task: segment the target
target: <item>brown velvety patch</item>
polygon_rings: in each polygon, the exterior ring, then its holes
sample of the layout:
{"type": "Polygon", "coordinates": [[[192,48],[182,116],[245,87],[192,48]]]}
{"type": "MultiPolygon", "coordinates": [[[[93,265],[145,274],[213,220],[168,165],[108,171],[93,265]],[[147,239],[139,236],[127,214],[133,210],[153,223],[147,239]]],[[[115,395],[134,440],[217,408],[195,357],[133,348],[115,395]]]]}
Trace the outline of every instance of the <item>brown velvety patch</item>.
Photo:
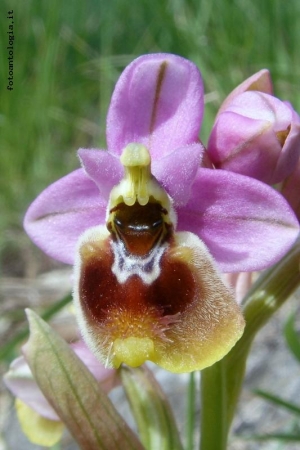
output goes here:
{"type": "Polygon", "coordinates": [[[158,278],[149,285],[145,284],[137,274],[128,278],[126,282],[120,284],[111,269],[114,257],[108,237],[100,252],[85,252],[84,245],[81,250],[82,264],[79,291],[82,306],[88,321],[104,325],[107,319],[111,318],[115,311],[116,315],[125,310],[127,315],[133,318],[142,317],[150,313],[153,320],[166,316],[184,312],[195,298],[196,283],[188,266],[183,262],[170,257],[170,252],[167,248],[161,260],[161,272],[158,278]]]}

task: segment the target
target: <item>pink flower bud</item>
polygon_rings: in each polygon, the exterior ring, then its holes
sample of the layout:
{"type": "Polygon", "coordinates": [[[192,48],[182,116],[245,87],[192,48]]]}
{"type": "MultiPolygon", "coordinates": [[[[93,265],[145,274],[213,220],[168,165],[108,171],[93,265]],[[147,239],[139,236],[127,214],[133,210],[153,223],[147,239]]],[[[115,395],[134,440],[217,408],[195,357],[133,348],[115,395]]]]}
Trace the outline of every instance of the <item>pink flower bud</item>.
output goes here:
{"type": "Polygon", "coordinates": [[[275,97],[261,92],[252,91],[242,93],[234,98],[219,115],[214,125],[208,144],[208,150],[209,156],[216,167],[242,174],[258,179],[269,184],[275,184],[286,178],[293,170],[300,154],[300,119],[298,115],[289,104],[281,101],[275,97]]]}

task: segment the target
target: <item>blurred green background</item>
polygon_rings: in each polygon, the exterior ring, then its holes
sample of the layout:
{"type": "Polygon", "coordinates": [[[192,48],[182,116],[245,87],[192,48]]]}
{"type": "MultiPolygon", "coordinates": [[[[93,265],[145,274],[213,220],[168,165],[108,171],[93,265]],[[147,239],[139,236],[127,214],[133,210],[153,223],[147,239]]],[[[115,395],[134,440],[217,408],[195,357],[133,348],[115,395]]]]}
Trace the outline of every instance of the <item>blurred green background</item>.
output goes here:
{"type": "Polygon", "coordinates": [[[298,112],[300,108],[299,78],[300,73],[299,54],[300,31],[299,22],[300,4],[298,0],[266,0],[262,2],[250,0],[151,0],[141,0],[134,2],[123,0],[52,1],[46,0],[5,1],[1,3],[0,27],[1,59],[0,148],[1,152],[0,175],[0,258],[2,274],[12,276],[28,276],[33,249],[22,229],[22,219],[28,205],[42,189],[61,176],[78,167],[76,151],[79,147],[105,147],[105,119],[113,87],[122,69],[138,55],[153,52],[169,52],[181,55],[194,61],[202,71],[207,97],[202,139],[206,141],[215,114],[222,100],[233,87],[264,66],[271,70],[277,97],[292,101],[298,112]],[[8,71],[8,21],[6,12],[14,9],[14,89],[10,92],[6,90],[8,71]]]}

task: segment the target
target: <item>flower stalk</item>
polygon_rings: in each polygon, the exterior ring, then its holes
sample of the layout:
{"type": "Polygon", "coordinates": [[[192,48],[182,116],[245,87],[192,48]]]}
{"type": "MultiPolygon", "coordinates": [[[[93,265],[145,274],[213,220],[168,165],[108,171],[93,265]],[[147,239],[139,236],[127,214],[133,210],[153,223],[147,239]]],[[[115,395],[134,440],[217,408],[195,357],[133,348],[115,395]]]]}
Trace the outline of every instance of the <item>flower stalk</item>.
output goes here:
{"type": "Polygon", "coordinates": [[[195,372],[191,372],[189,375],[189,378],[187,390],[187,395],[186,418],[186,450],[194,450],[194,440],[195,434],[194,436],[196,421],[196,416],[195,418],[196,408],[196,379],[195,372]]]}
{"type": "Polygon", "coordinates": [[[146,450],[183,450],[179,434],[173,414],[173,412],[165,395],[148,366],[142,366],[138,368],[132,368],[122,365],[119,371],[123,386],[139,431],[140,438],[146,450]]]}
{"type": "Polygon", "coordinates": [[[282,260],[262,274],[245,298],[243,304],[244,315],[246,323],[245,331],[242,337],[231,351],[223,359],[212,366],[202,371],[201,384],[202,415],[201,420],[201,450],[226,450],[228,433],[231,425],[241,389],[245,371],[247,358],[253,340],[257,333],[283,304],[300,284],[300,274],[299,270],[300,256],[300,239],[282,260]]]}

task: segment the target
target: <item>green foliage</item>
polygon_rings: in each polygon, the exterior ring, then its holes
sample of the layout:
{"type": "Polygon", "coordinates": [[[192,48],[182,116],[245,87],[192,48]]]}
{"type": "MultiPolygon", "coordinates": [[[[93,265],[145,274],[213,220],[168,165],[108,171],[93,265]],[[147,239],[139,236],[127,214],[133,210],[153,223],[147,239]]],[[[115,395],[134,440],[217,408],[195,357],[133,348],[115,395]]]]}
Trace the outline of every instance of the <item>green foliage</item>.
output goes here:
{"type": "Polygon", "coordinates": [[[175,420],[171,408],[165,395],[150,369],[145,366],[134,368],[121,366],[119,373],[128,400],[134,417],[137,424],[140,438],[146,450],[183,450],[175,420]]]}
{"type": "MultiPolygon", "coordinates": [[[[297,405],[278,396],[268,392],[260,390],[255,390],[256,394],[270,403],[289,412],[295,416],[295,424],[292,432],[281,432],[263,435],[253,436],[251,438],[259,441],[272,440],[276,440],[284,442],[291,442],[300,441],[300,423],[299,419],[300,411],[300,404],[297,405]]],[[[289,349],[297,361],[300,362],[300,339],[295,327],[296,314],[292,314],[286,323],[284,330],[285,338],[289,349]]]]}
{"type": "Polygon", "coordinates": [[[293,355],[297,360],[300,364],[300,343],[299,332],[298,334],[295,328],[295,324],[296,314],[292,314],[286,323],[284,330],[284,333],[287,344],[290,350],[293,355]]]}

